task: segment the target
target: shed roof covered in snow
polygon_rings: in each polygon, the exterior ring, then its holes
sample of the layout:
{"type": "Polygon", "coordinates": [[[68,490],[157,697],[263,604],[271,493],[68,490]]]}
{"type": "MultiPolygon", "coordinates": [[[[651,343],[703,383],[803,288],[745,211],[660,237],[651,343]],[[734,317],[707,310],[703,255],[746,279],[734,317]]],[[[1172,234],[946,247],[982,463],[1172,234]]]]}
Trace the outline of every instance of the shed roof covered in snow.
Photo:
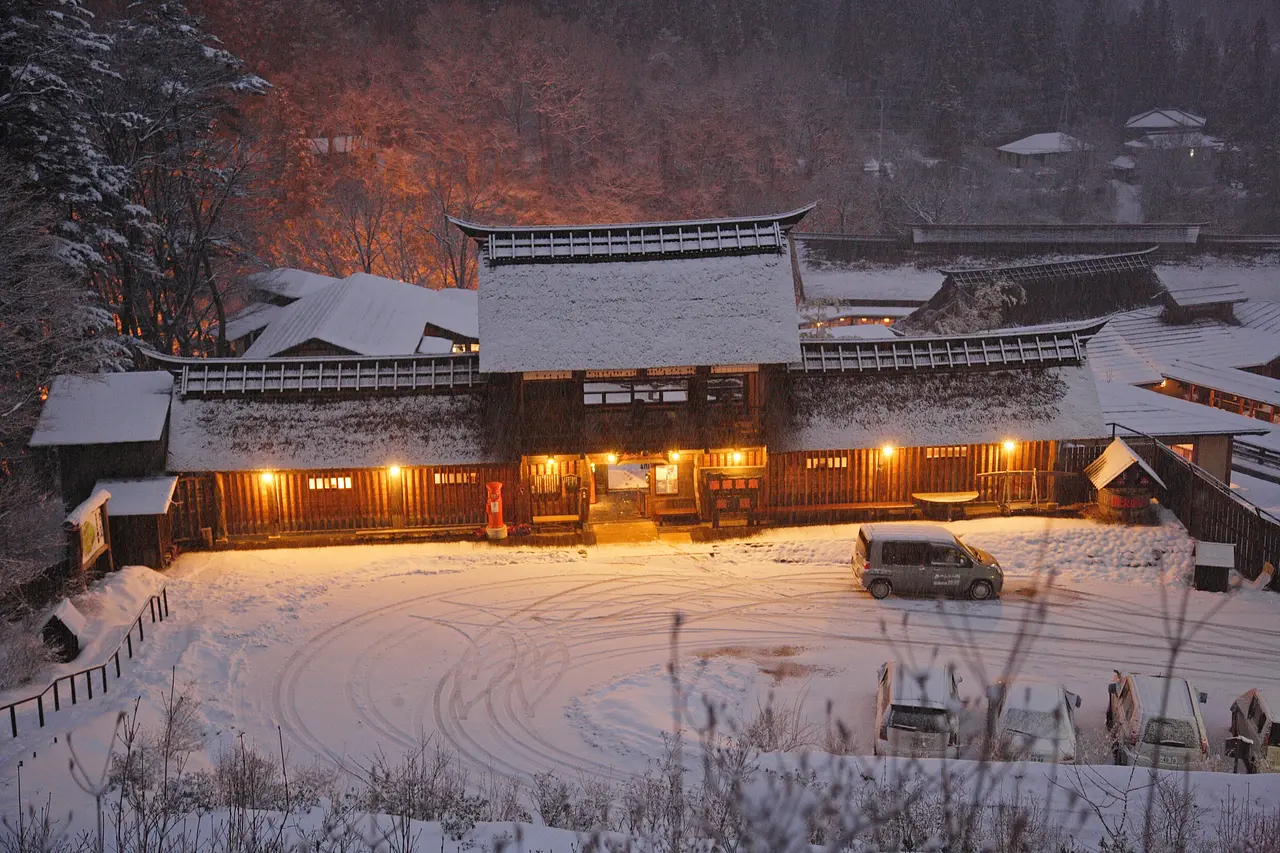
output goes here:
{"type": "Polygon", "coordinates": [[[794,246],[799,289],[805,303],[833,303],[856,306],[913,307],[925,303],[941,286],[943,278],[936,270],[919,268],[911,264],[890,264],[868,261],[861,256],[862,240],[846,235],[792,233],[792,242],[794,246]]]}
{"type": "Polygon", "coordinates": [[[417,466],[471,464],[495,461],[483,445],[481,399],[471,394],[443,395],[415,394],[313,402],[235,398],[175,398],[168,450],[168,469],[175,472],[376,468],[393,464],[417,466]]]}
{"type": "Polygon", "coordinates": [[[1097,394],[1106,423],[1119,425],[1129,430],[1158,437],[1175,437],[1205,435],[1267,435],[1270,431],[1266,423],[1208,406],[1194,403],[1118,382],[1097,381],[1097,394]]]}
{"type": "Polygon", "coordinates": [[[1172,108],[1154,108],[1132,116],[1126,122],[1126,129],[1152,132],[1165,131],[1196,130],[1203,128],[1206,124],[1206,119],[1183,110],[1172,108]]]}
{"type": "MultiPolygon", "coordinates": [[[[1242,326],[1260,331],[1276,334],[1280,334],[1280,302],[1251,301],[1233,306],[1233,312],[1236,319],[1242,326]]],[[[1276,269],[1277,285],[1280,286],[1280,269],[1276,269]]]]}
{"type": "Polygon", "coordinates": [[[1100,456],[1085,468],[1084,473],[1096,489],[1103,489],[1135,464],[1154,481],[1163,487],[1164,483],[1149,465],[1126,443],[1117,436],[1100,456]]]}
{"type": "Polygon", "coordinates": [[[480,271],[479,306],[482,371],[498,373],[650,367],[785,363],[799,357],[799,339],[791,263],[786,234],[810,208],[776,216],[625,225],[492,227],[453,221],[479,244],[483,260],[480,271]]]}
{"type": "Polygon", "coordinates": [[[1011,439],[1023,441],[1085,439],[1107,436],[1092,374],[1085,365],[1029,369],[876,373],[793,377],[793,424],[778,438],[777,447],[782,451],[850,449],[885,446],[935,446],[998,442],[1011,439]]]}
{"type": "Polygon", "coordinates": [[[173,382],[172,376],[163,370],[142,372],[97,374],[88,376],[59,376],[54,379],[30,442],[30,446],[65,446],[158,441],[162,436],[169,409],[169,397],[173,382]]]}
{"type": "Polygon", "coordinates": [[[95,490],[103,489],[111,493],[107,511],[111,517],[161,515],[167,513],[176,488],[177,475],[164,475],[155,477],[131,479],[99,480],[95,485],[95,490]]]}
{"type": "Polygon", "coordinates": [[[251,303],[231,316],[227,318],[226,337],[228,341],[235,341],[247,335],[264,328],[279,317],[282,307],[271,303],[251,303]]]}
{"type": "Polygon", "coordinates": [[[399,281],[363,274],[356,274],[312,293],[283,308],[245,353],[246,358],[270,358],[311,342],[318,342],[355,355],[402,355],[416,352],[426,326],[430,324],[463,337],[475,339],[478,335],[475,311],[463,298],[440,296],[436,291],[399,281]]]}
{"type": "Polygon", "coordinates": [[[1059,132],[1049,132],[1031,135],[997,148],[1000,152],[1027,156],[1069,153],[1091,150],[1091,146],[1065,133],[1059,132]]]}
{"type": "Polygon", "coordinates": [[[1238,369],[1199,364],[1192,361],[1176,360],[1162,370],[1162,376],[1182,383],[1203,387],[1280,407],[1280,380],[1238,369]]]}
{"type": "Polygon", "coordinates": [[[1179,307],[1185,308],[1238,303],[1247,301],[1248,297],[1241,286],[1235,282],[1213,280],[1212,278],[1189,275],[1179,268],[1171,268],[1159,277],[1164,286],[1169,300],[1179,307]]]}

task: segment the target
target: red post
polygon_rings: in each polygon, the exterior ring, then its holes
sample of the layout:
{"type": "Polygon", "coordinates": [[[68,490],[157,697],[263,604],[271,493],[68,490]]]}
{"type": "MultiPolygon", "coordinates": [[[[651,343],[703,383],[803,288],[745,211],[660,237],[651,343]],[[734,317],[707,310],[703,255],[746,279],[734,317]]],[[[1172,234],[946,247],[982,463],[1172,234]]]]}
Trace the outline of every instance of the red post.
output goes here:
{"type": "Polygon", "coordinates": [[[487,490],[486,508],[487,522],[485,530],[487,537],[491,540],[501,540],[507,537],[508,531],[503,519],[502,482],[490,482],[486,484],[487,490]]]}

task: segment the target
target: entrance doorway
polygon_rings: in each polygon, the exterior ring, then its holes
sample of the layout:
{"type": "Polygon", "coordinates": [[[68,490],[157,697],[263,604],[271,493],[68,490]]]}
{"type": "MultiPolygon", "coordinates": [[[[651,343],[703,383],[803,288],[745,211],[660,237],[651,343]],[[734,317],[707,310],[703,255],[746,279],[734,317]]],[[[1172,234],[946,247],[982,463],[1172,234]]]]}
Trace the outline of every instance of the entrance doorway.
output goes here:
{"type": "Polygon", "coordinates": [[[649,492],[649,468],[648,464],[623,462],[610,464],[606,461],[598,464],[604,466],[606,475],[602,484],[597,481],[597,501],[591,510],[592,523],[628,522],[645,519],[649,492]]]}

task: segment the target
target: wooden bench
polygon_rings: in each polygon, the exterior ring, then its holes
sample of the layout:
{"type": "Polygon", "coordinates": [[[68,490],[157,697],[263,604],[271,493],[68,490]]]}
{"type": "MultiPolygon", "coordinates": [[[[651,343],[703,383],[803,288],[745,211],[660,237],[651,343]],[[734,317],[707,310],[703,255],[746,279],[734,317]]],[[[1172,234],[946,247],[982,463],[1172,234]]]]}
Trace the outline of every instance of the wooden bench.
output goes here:
{"type": "Polygon", "coordinates": [[[671,502],[654,508],[653,515],[658,524],[662,524],[667,518],[687,518],[696,517],[700,514],[694,500],[683,501],[671,502]]]}
{"type": "Polygon", "coordinates": [[[576,514],[565,514],[561,515],[536,515],[532,517],[532,523],[534,527],[549,526],[569,526],[576,529],[580,527],[582,522],[580,516],[576,514]]]}
{"type": "Polygon", "coordinates": [[[883,501],[879,502],[856,502],[760,507],[757,512],[770,515],[799,515],[819,513],[869,513],[876,517],[898,515],[909,516],[916,508],[916,503],[908,501],[883,501]]]}

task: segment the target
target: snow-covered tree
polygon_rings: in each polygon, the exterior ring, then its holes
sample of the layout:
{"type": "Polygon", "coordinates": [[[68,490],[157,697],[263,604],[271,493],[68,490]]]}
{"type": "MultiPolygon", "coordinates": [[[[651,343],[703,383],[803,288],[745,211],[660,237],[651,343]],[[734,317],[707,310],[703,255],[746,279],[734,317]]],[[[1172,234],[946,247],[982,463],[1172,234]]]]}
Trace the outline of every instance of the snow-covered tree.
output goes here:
{"type": "Polygon", "coordinates": [[[163,351],[187,353],[197,350],[214,325],[221,331],[227,316],[222,294],[227,277],[218,275],[220,261],[239,250],[237,211],[245,189],[245,176],[253,165],[253,154],[236,127],[238,98],[266,91],[267,83],[244,68],[182,3],[141,0],[105,27],[113,43],[112,78],[93,108],[94,132],[107,160],[127,175],[126,202],[113,211],[116,228],[126,239],[105,249],[111,267],[100,283],[103,295],[117,312],[122,331],[163,351]]]}
{"type": "MultiPolygon", "coordinates": [[[[126,176],[109,163],[93,140],[88,107],[100,96],[103,83],[109,79],[110,39],[92,28],[92,17],[80,0],[8,0],[0,13],[0,153],[17,167],[21,187],[35,191],[55,213],[48,229],[57,238],[49,247],[64,266],[63,274],[83,281],[103,268],[102,246],[120,243],[122,238],[112,229],[107,211],[119,200],[126,176]]],[[[99,364],[118,363],[122,352],[113,342],[109,315],[98,312],[93,330],[99,364]]]]}

